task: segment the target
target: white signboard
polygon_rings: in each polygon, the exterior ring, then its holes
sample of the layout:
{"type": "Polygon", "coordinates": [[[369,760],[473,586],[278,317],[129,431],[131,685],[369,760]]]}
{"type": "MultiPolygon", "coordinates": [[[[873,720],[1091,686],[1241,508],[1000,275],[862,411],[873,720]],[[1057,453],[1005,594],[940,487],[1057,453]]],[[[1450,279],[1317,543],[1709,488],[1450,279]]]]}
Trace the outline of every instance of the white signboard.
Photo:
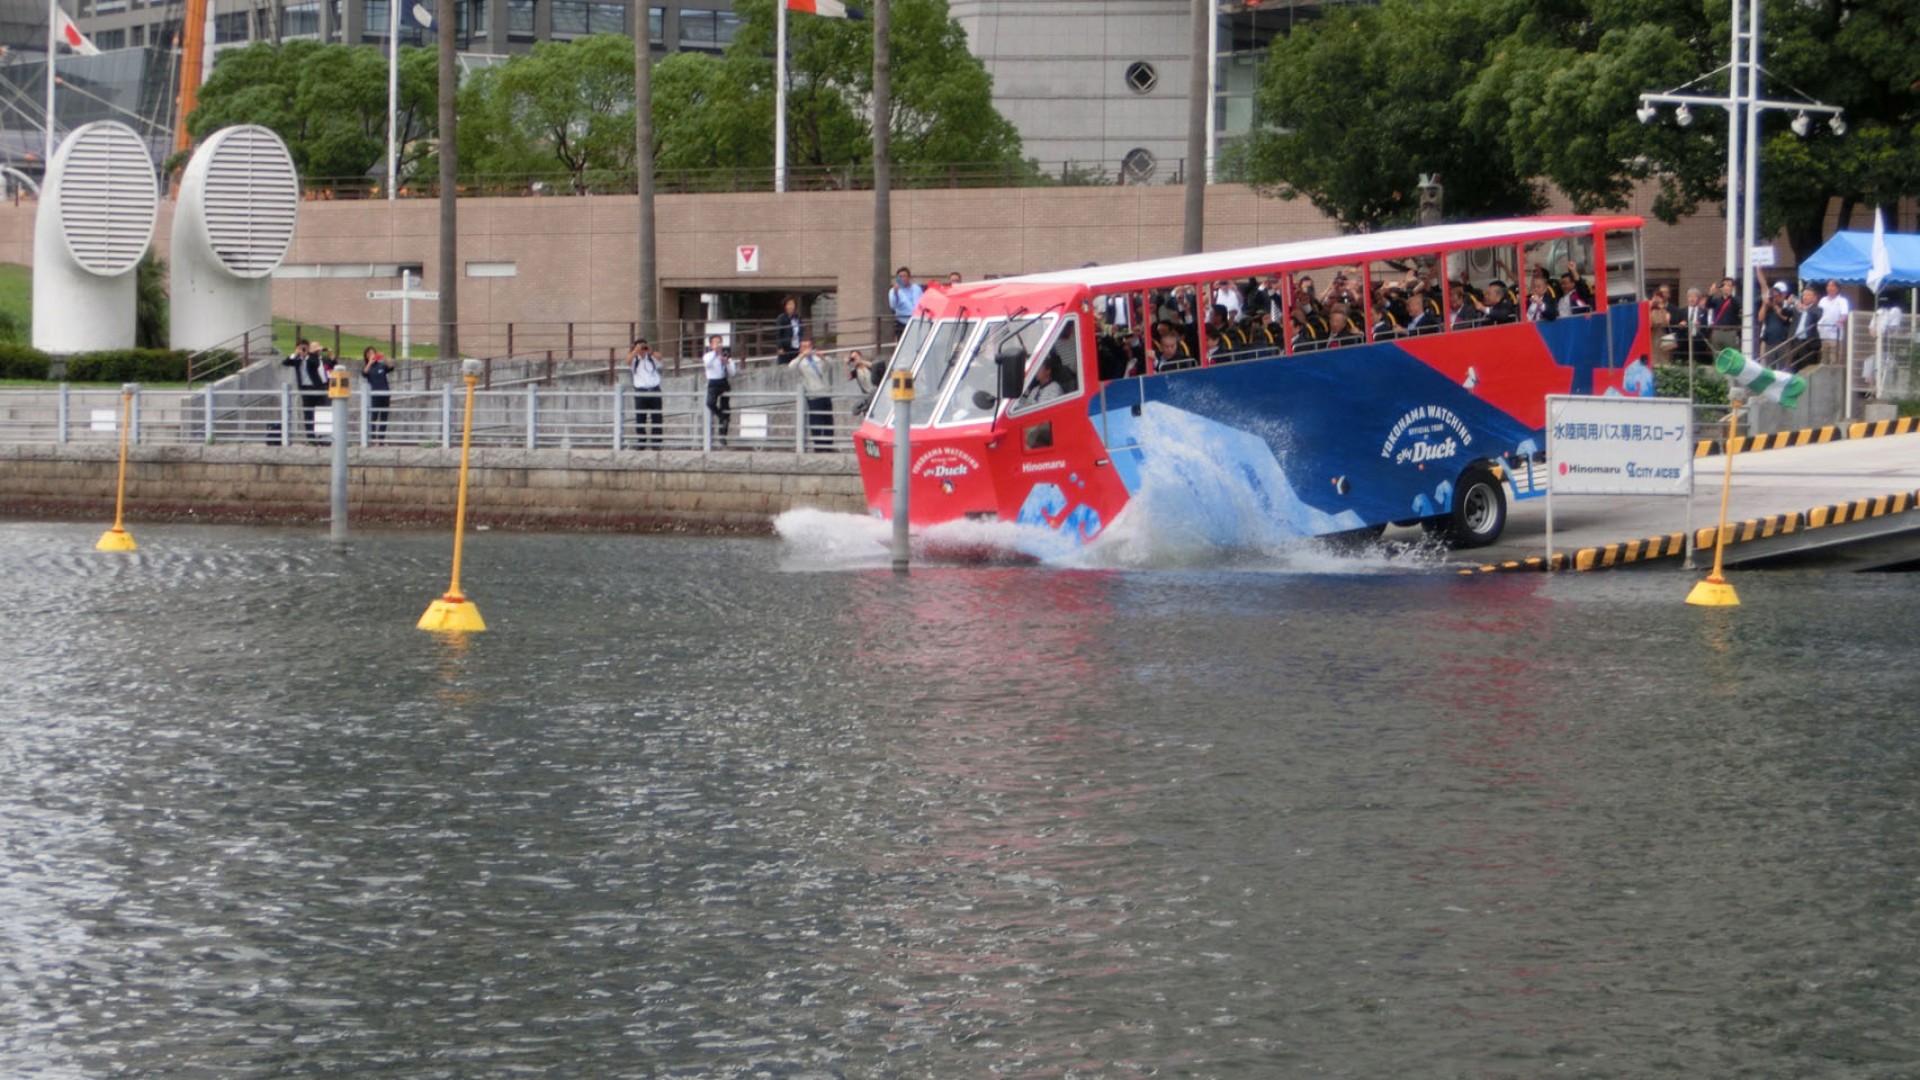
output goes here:
{"type": "Polygon", "coordinates": [[[1773,267],[1776,263],[1776,251],[1774,245],[1755,245],[1749,248],[1749,256],[1750,264],[1755,267],[1773,267]]]}
{"type": "Polygon", "coordinates": [[[758,245],[752,244],[742,244],[736,246],[736,271],[742,273],[758,273],[760,268],[760,249],[758,245]]]}
{"type": "Polygon", "coordinates": [[[1691,404],[1686,399],[1556,395],[1547,397],[1547,458],[1550,492],[1560,494],[1688,495],[1692,494],[1694,441],[1691,404]]]}

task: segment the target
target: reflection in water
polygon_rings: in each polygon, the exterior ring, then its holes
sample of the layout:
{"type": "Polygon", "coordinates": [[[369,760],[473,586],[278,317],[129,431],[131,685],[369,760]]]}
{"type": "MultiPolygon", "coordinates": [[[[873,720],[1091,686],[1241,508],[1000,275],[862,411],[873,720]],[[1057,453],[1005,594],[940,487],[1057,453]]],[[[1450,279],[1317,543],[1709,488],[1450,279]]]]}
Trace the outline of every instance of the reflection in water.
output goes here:
{"type": "Polygon", "coordinates": [[[1664,574],[1468,579],[1375,561],[1083,571],[1028,567],[824,570],[769,542],[489,534],[471,547],[469,573],[488,598],[489,632],[461,638],[417,632],[418,603],[443,584],[444,552],[432,537],[366,535],[339,561],[316,534],[150,527],[134,560],[99,558],[92,526],[0,525],[11,616],[0,642],[0,1075],[484,1076],[1487,1075],[1898,1075],[1917,1055],[1897,1004],[1914,996],[1916,735],[1905,718],[1916,615],[1897,578],[1751,575],[1733,612],[1690,609],[1664,574]]]}

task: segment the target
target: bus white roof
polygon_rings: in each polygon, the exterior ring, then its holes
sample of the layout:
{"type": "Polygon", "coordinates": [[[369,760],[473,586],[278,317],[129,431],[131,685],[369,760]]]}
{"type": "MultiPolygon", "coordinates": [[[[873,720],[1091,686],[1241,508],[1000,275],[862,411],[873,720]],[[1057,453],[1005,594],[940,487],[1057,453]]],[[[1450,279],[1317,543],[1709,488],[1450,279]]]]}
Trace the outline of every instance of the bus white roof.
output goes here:
{"type": "Polygon", "coordinates": [[[1084,285],[1095,294],[1115,287],[1149,281],[1197,281],[1240,277],[1265,267],[1336,265],[1349,264],[1384,253],[1471,247],[1532,236],[1579,235],[1593,232],[1597,224],[1631,224],[1631,218],[1577,218],[1567,217],[1493,220],[1356,234],[1264,246],[1023,275],[992,280],[991,285],[1024,284],[1084,285]]]}

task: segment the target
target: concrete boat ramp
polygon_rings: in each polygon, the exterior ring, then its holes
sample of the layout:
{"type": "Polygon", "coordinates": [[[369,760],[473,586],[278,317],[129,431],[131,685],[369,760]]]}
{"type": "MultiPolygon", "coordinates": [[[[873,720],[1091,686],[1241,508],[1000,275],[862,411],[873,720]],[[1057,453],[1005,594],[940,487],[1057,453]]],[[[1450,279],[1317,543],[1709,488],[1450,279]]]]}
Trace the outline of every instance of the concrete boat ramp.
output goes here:
{"type": "MultiPolygon", "coordinates": [[[[1820,564],[1860,570],[1920,568],[1920,419],[1902,420],[1793,433],[1756,441],[1736,440],[1725,565],[1820,564]]],[[[1548,555],[1546,498],[1510,501],[1508,522],[1501,540],[1492,546],[1452,554],[1462,573],[1557,570],[1583,571],[1644,566],[1683,568],[1689,532],[1697,549],[1693,564],[1710,568],[1725,465],[1719,444],[1706,444],[1697,459],[1692,499],[1627,496],[1553,496],[1552,555],[1548,555]]]]}

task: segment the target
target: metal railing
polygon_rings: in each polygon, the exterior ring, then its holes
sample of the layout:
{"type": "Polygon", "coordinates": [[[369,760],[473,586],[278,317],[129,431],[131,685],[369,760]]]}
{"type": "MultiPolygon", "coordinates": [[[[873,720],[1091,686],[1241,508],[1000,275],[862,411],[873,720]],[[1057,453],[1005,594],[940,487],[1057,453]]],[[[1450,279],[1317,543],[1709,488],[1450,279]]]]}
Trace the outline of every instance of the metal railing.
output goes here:
{"type": "MultiPolygon", "coordinates": [[[[968,163],[892,163],[889,184],[895,190],[965,189],[1039,187],[1176,185],[1184,183],[1184,159],[1156,161],[1142,174],[1115,161],[1081,160],[968,163]]],[[[637,176],[630,170],[549,171],[461,176],[455,188],[461,197],[551,197],[636,194],[637,176]]],[[[671,169],[656,172],[655,189],[658,194],[693,194],[771,192],[775,183],[771,167],[671,169]]],[[[831,166],[790,165],[787,171],[788,192],[873,190],[872,163],[831,166]]],[[[302,177],[303,197],[312,200],[343,200],[385,198],[381,179],[363,175],[350,177],[302,177]]],[[[400,198],[438,198],[438,177],[422,177],[403,181],[396,190],[400,198]]]]}
{"type": "MultiPolygon", "coordinates": [[[[638,335],[638,324],[631,321],[508,321],[459,324],[462,353],[486,359],[488,366],[482,385],[491,389],[500,380],[550,379],[595,371],[621,375],[629,345],[638,335]]],[[[458,362],[418,355],[402,363],[397,323],[295,323],[289,338],[306,338],[328,347],[338,357],[357,365],[360,345],[371,340],[400,369],[403,378],[423,379],[428,389],[458,375],[458,362]]],[[[665,374],[698,373],[710,323],[706,320],[660,319],[650,342],[665,374]]],[[[842,352],[856,347],[873,356],[876,341],[892,337],[894,326],[891,315],[885,318],[809,319],[807,329],[822,352],[842,352]]],[[[738,319],[729,321],[731,350],[748,367],[764,366],[779,352],[775,319],[738,319]]],[[[433,325],[416,323],[414,346],[423,352],[433,352],[433,325]]]]}
{"type": "MultiPolygon", "coordinates": [[[[857,397],[845,391],[832,398],[820,435],[813,446],[805,397],[794,391],[736,391],[730,395],[730,425],[723,431],[706,405],[704,392],[664,391],[657,426],[638,429],[633,390],[548,390],[531,384],[516,390],[475,391],[473,438],[475,446],[529,449],[825,452],[850,452],[857,397]]],[[[128,433],[130,442],[145,445],[299,445],[332,441],[332,411],[323,394],[310,401],[288,385],[275,390],[143,390],[135,394],[128,433]]],[[[79,388],[63,384],[46,390],[0,390],[0,443],[53,445],[118,442],[121,392],[113,388],[79,388]]],[[[458,446],[464,405],[464,387],[445,386],[435,391],[392,392],[381,407],[375,396],[358,387],[349,401],[348,439],[356,446],[402,446],[449,450],[458,446]]]]}

